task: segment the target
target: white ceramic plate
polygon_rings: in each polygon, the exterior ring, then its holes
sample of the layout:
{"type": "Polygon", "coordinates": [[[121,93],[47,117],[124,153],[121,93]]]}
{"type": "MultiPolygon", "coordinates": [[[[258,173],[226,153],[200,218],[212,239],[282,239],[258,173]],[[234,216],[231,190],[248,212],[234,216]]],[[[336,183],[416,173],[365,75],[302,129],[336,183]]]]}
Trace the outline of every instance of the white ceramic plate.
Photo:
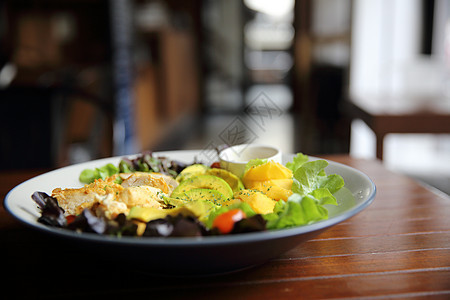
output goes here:
{"type": "MultiPolygon", "coordinates": [[[[120,237],[122,238],[104,236],[88,233],[78,233],[68,230],[46,226],[37,222],[40,212],[31,196],[36,190],[50,194],[55,187],[68,188],[81,187],[78,177],[83,169],[103,166],[108,163],[118,164],[122,157],[114,157],[74,165],[52,171],[28,180],[11,190],[5,198],[4,205],[8,212],[20,221],[31,227],[54,235],[58,238],[67,238],[77,243],[77,246],[85,247],[93,251],[99,251],[113,255],[115,259],[122,258],[128,261],[135,259],[143,269],[149,270],[153,273],[171,275],[203,275],[230,272],[246,268],[263,263],[270,259],[278,256],[290,249],[315,236],[326,229],[351,217],[364,209],[373,201],[376,191],[375,185],[368,176],[361,172],[345,165],[330,161],[326,170],[327,174],[339,173],[344,179],[346,187],[336,194],[339,206],[327,206],[329,213],[329,219],[309,225],[280,230],[223,236],[178,238],[120,237]],[[155,259],[155,257],[164,257],[167,259],[155,259]]],[[[192,163],[199,151],[191,150],[187,151],[171,151],[154,153],[155,156],[165,156],[187,163],[192,163]]],[[[283,162],[292,160],[293,155],[283,155],[283,162]]]]}

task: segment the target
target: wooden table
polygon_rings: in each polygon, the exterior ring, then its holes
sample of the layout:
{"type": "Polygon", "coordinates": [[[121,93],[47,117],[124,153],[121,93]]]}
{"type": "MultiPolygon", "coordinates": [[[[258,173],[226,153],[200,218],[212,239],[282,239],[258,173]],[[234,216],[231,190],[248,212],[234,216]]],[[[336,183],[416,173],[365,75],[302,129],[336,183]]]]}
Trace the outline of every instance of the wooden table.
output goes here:
{"type": "Polygon", "coordinates": [[[396,133],[426,133],[437,134],[450,133],[450,100],[443,97],[418,97],[406,96],[402,97],[380,96],[375,97],[365,96],[354,96],[349,100],[343,102],[343,109],[350,117],[363,120],[374,133],[376,137],[376,155],[378,159],[383,160],[383,155],[384,139],[387,134],[396,133]]]}
{"type": "MultiPolygon", "coordinates": [[[[62,299],[72,298],[125,297],[129,299],[136,296],[157,299],[286,299],[363,298],[384,299],[389,297],[419,299],[450,299],[450,198],[446,195],[421,185],[414,180],[387,170],[379,161],[353,159],[347,156],[328,156],[327,158],[349,165],[368,174],[377,185],[377,197],[367,209],[352,218],[329,229],[317,237],[258,267],[238,273],[213,277],[191,278],[168,278],[151,276],[132,265],[126,265],[104,260],[52,236],[48,236],[25,227],[1,211],[0,236],[2,248],[8,251],[3,257],[1,272],[10,282],[2,281],[2,293],[9,292],[15,295],[53,296],[62,299]]],[[[16,184],[39,171],[28,173],[16,173],[11,176],[0,175],[0,183],[2,196],[16,184]]]]}

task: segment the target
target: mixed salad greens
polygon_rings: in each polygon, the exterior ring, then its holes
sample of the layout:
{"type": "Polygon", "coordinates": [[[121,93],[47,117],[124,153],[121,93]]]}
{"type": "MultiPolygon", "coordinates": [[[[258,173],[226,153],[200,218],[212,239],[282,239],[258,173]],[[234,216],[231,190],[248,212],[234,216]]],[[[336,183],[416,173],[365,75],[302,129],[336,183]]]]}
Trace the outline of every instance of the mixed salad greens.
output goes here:
{"type": "Polygon", "coordinates": [[[86,169],[82,171],[79,177],[79,181],[86,184],[92,183],[97,179],[105,179],[119,173],[146,172],[154,172],[169,175],[175,177],[187,166],[186,164],[175,160],[171,160],[166,157],[154,157],[151,151],[146,151],[132,159],[123,156],[117,167],[111,163],[105,165],[94,169],[86,169]]]}
{"type": "Polygon", "coordinates": [[[145,152],[133,159],[123,158],[118,165],[109,164],[93,169],[86,169],[78,176],[81,183],[90,184],[99,180],[105,180],[114,176],[116,183],[120,184],[122,180],[118,174],[139,172],[156,173],[170,176],[179,183],[171,194],[162,196],[161,200],[164,204],[163,209],[132,207],[127,214],[121,213],[112,218],[96,214],[94,209],[86,208],[78,215],[65,215],[56,198],[41,192],[36,192],[31,196],[41,209],[41,216],[37,221],[50,226],[65,228],[79,232],[90,232],[118,236],[149,236],[166,237],[219,235],[281,229],[310,224],[328,218],[328,211],[324,205],[338,205],[334,194],[344,186],[344,179],[336,174],[329,175],[324,172],[329,162],[322,160],[310,160],[308,156],[299,152],[286,166],[260,159],[252,160],[248,162],[244,176],[240,178],[219,167],[217,163],[210,166],[197,162],[186,164],[164,157],[156,157],[150,152],[145,152]],[[212,188],[205,188],[205,180],[214,185],[212,188]],[[203,186],[195,185],[201,178],[203,186]],[[270,177],[278,172],[281,177],[270,177]],[[227,184],[223,190],[223,181],[227,184]]]}

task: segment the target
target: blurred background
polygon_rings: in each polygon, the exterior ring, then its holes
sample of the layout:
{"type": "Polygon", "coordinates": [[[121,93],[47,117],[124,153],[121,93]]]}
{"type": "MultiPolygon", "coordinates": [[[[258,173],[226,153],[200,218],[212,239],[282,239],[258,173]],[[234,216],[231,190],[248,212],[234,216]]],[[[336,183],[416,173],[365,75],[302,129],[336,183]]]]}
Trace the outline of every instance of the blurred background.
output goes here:
{"type": "Polygon", "coordinates": [[[49,169],[103,157],[136,153],[144,150],[213,149],[219,145],[252,142],[278,145],[285,153],[302,152],[309,155],[346,154],[361,158],[380,159],[385,165],[450,193],[450,0],[188,0],[184,1],[130,0],[0,0],[0,99],[2,115],[0,127],[0,170],[40,168],[49,169]],[[405,121],[408,126],[398,129],[405,121]]]}

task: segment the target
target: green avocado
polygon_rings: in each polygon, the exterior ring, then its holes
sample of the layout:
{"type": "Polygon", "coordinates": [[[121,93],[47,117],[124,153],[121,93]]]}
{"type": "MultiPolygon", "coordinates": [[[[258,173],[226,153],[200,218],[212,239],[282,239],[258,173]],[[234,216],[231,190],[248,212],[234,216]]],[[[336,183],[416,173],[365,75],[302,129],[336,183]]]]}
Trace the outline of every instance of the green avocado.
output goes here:
{"type": "MultiPolygon", "coordinates": [[[[173,197],[169,197],[165,196],[163,198],[165,205],[176,207],[182,206],[189,202],[188,200],[183,198],[182,196],[181,198],[179,193],[177,198],[173,197]]],[[[172,194],[173,196],[173,193],[172,194]]]]}
{"type": "Polygon", "coordinates": [[[221,205],[228,201],[228,199],[220,192],[216,190],[212,189],[195,188],[182,193],[175,195],[176,197],[177,198],[185,200],[194,201],[198,200],[199,201],[210,201],[215,204],[217,205],[221,205]]]}
{"type": "Polygon", "coordinates": [[[176,180],[180,183],[192,177],[200,175],[205,174],[209,168],[205,165],[201,164],[194,164],[187,167],[180,172],[176,178],[176,180]]]}
{"type": "Polygon", "coordinates": [[[229,184],[233,191],[234,192],[236,192],[242,189],[244,189],[244,187],[243,183],[239,177],[227,170],[218,168],[211,168],[207,170],[206,174],[215,176],[219,177],[223,179],[229,184]]]}
{"type": "Polygon", "coordinates": [[[131,208],[127,216],[127,219],[134,219],[139,220],[143,222],[148,222],[152,220],[163,218],[169,215],[175,216],[179,214],[186,216],[195,216],[201,220],[206,222],[206,218],[209,216],[210,212],[219,206],[215,205],[212,201],[203,201],[200,200],[196,201],[187,201],[179,206],[174,208],[168,209],[162,209],[150,207],[140,207],[136,206],[131,208]]]}
{"type": "Polygon", "coordinates": [[[127,216],[128,219],[136,219],[144,222],[148,222],[151,220],[162,218],[166,217],[166,216],[172,212],[172,210],[166,209],[162,209],[150,207],[143,207],[135,206],[130,208],[130,210],[127,216]]]}
{"type": "Polygon", "coordinates": [[[193,189],[208,189],[215,190],[221,193],[226,199],[233,198],[233,191],[228,183],[223,179],[216,176],[210,175],[198,175],[185,180],[178,185],[172,193],[171,197],[181,194],[193,189]]]}

